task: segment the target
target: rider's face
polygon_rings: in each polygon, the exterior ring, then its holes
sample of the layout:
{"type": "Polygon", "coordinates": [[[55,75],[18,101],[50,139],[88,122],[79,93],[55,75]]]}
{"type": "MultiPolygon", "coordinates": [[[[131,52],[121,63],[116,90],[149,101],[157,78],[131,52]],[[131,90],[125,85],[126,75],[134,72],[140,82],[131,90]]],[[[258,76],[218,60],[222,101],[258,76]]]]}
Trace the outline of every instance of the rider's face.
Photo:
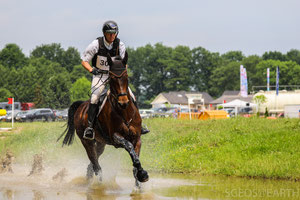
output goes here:
{"type": "Polygon", "coordinates": [[[112,43],[115,39],[117,34],[115,33],[104,33],[106,40],[108,43],[112,43]]]}

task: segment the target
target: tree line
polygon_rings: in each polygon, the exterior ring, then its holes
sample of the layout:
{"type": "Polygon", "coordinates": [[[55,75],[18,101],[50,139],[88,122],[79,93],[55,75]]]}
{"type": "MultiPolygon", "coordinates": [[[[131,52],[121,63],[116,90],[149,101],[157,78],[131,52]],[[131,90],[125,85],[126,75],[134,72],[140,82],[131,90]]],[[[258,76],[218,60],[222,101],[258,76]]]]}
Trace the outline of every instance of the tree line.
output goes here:
{"type": "MultiPolygon", "coordinates": [[[[127,48],[129,56],[128,62],[130,87],[134,92],[141,107],[149,107],[152,100],[161,92],[178,91],[193,91],[208,92],[211,96],[216,97],[220,96],[225,90],[239,90],[240,86],[239,70],[241,64],[247,69],[248,85],[249,91],[253,86],[266,85],[266,69],[270,67],[270,84],[275,86],[276,78],[276,67],[279,66],[280,70],[280,85],[295,85],[299,84],[300,70],[300,51],[296,49],[292,49],[285,54],[277,51],[273,51],[265,52],[262,56],[256,55],[245,56],[241,51],[230,51],[223,54],[216,52],[211,52],[202,47],[198,47],[191,49],[186,46],[169,47],[159,43],[152,45],[149,44],[138,48],[127,48]]],[[[65,50],[57,43],[45,44],[38,46],[31,52],[29,56],[25,56],[20,47],[16,44],[7,44],[0,52],[0,101],[7,101],[7,97],[14,97],[15,101],[26,102],[34,102],[36,107],[65,108],[75,101],[89,99],[91,79],[92,77],[81,65],[80,54],[76,48],[70,47],[65,50]]]]}

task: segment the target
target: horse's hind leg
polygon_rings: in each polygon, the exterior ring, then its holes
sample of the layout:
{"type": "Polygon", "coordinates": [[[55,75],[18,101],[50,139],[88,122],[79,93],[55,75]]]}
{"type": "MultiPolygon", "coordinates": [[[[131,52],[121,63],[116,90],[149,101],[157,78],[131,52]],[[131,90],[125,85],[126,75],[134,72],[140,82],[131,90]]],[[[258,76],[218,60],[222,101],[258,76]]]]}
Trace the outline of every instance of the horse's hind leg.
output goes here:
{"type": "Polygon", "coordinates": [[[102,152],[99,150],[103,149],[102,151],[103,153],[104,147],[103,145],[97,145],[99,144],[94,141],[82,139],[81,141],[86,150],[88,157],[91,163],[88,165],[87,172],[87,179],[90,180],[92,179],[93,175],[94,172],[96,176],[100,176],[99,177],[100,182],[102,179],[102,175],[101,168],[99,164],[98,159],[101,154],[97,153],[98,152],[102,152]],[[98,146],[100,147],[97,147],[98,146]]]}

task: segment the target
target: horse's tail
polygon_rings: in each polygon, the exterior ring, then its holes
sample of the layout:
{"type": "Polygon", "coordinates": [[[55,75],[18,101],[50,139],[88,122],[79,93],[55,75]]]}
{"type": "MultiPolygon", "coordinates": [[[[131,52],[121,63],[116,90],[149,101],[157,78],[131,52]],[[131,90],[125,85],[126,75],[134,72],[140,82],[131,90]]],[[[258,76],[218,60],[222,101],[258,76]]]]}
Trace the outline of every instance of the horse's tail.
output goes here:
{"type": "Polygon", "coordinates": [[[60,136],[57,140],[58,141],[65,135],[63,142],[63,146],[66,145],[71,145],[73,143],[75,132],[74,116],[76,111],[78,108],[84,101],[75,101],[70,107],[68,111],[68,115],[67,128],[65,130],[60,136]]]}

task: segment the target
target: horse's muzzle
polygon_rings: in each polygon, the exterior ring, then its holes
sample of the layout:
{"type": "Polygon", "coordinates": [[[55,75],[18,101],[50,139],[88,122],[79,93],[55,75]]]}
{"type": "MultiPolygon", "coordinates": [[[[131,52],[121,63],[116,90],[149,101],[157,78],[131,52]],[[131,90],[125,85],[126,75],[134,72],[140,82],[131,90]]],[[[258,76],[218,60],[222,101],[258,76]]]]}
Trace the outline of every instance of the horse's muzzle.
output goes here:
{"type": "Polygon", "coordinates": [[[118,103],[121,108],[124,109],[128,106],[129,102],[127,95],[118,95],[118,103]]]}

